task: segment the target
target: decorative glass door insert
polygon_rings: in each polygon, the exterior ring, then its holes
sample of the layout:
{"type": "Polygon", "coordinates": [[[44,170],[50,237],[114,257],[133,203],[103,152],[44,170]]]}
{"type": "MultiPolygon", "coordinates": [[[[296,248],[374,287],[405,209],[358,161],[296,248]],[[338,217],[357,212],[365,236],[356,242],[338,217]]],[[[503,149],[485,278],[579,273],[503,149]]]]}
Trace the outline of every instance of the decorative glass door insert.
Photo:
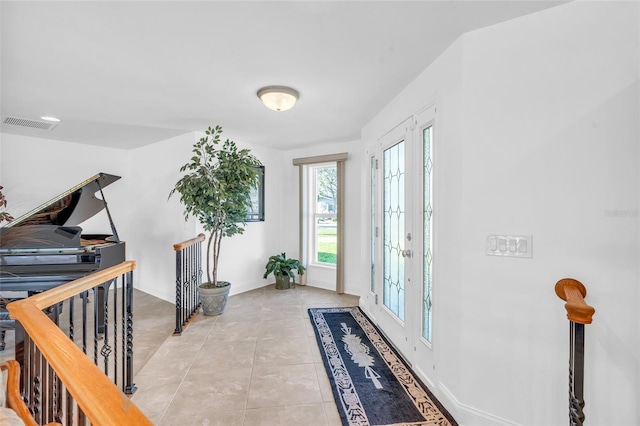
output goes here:
{"type": "Polygon", "coordinates": [[[432,221],[433,209],[432,203],[433,197],[432,172],[433,171],[432,152],[432,125],[423,130],[422,134],[423,150],[423,216],[423,274],[422,305],[422,336],[429,342],[431,342],[432,336],[432,294],[433,272],[432,268],[433,264],[433,225],[432,221]]]}
{"type": "Polygon", "coordinates": [[[383,256],[383,303],[399,320],[404,321],[405,309],[405,295],[404,276],[405,270],[404,257],[405,253],[403,249],[405,231],[404,226],[405,220],[404,183],[405,175],[404,140],[384,150],[383,157],[383,191],[384,195],[383,208],[384,215],[383,256]]]}

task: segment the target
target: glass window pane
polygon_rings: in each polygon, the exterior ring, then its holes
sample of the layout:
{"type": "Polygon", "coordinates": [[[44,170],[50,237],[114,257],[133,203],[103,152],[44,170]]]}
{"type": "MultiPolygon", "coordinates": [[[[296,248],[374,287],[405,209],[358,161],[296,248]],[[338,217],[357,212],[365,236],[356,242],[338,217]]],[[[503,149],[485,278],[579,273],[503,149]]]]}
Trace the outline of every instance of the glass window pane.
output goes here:
{"type": "Polygon", "coordinates": [[[337,169],[334,165],[329,167],[320,167],[315,169],[315,176],[316,204],[315,209],[316,213],[328,213],[333,214],[337,213],[337,169]]]}
{"type": "Polygon", "coordinates": [[[336,265],[337,253],[337,222],[336,218],[316,218],[315,224],[316,240],[316,262],[336,265]]]}

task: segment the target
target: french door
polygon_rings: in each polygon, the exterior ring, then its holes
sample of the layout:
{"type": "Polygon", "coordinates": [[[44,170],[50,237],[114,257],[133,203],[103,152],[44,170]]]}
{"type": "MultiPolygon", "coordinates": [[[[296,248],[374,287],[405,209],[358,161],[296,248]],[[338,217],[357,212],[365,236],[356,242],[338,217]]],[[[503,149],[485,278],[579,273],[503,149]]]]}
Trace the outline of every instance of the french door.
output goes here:
{"type": "Polygon", "coordinates": [[[380,232],[380,237],[378,246],[380,263],[377,274],[379,278],[376,289],[379,301],[377,318],[379,326],[403,355],[408,358],[412,346],[411,332],[414,319],[407,306],[407,291],[410,291],[412,277],[408,262],[412,252],[411,238],[411,204],[410,197],[413,171],[408,160],[413,148],[411,138],[411,119],[404,122],[380,139],[378,166],[378,181],[381,194],[380,198],[378,219],[380,232]]]}
{"type": "Polygon", "coordinates": [[[433,126],[436,108],[431,107],[408,119],[380,138],[376,152],[377,168],[372,167],[371,187],[376,189],[371,191],[372,204],[372,278],[371,293],[367,303],[379,327],[412,366],[415,372],[433,388],[435,381],[435,360],[433,340],[433,279],[434,239],[433,218],[434,214],[433,185],[433,126]]]}

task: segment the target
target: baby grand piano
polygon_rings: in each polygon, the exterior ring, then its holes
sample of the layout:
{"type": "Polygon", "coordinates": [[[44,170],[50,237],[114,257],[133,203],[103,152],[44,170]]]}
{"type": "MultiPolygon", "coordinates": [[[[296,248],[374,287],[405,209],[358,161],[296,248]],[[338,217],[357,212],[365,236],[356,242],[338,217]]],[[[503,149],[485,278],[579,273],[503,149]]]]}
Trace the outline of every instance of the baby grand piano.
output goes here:
{"type": "MultiPolygon", "coordinates": [[[[0,229],[0,296],[5,292],[24,292],[31,294],[47,290],[100,270],[119,264],[125,260],[125,243],[120,241],[102,191],[105,187],[121,178],[114,175],[99,173],[13,221],[0,229]],[[111,235],[82,234],[82,229],[78,225],[104,209],[106,210],[111,228],[111,235]],[[95,195],[100,192],[100,199],[95,195]]],[[[8,318],[6,311],[2,309],[0,313],[0,328],[5,328],[14,322],[8,318]]],[[[0,350],[3,343],[0,335],[0,350]]],[[[105,296],[99,294],[99,299],[105,296]]]]}

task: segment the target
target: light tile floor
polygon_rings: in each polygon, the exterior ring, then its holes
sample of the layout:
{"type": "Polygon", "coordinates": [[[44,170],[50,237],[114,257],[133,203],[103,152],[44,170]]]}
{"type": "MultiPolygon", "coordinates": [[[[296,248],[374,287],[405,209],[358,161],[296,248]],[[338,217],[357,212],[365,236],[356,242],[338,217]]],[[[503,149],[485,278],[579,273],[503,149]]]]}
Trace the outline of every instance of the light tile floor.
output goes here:
{"type": "MultiPolygon", "coordinates": [[[[271,425],[341,425],[340,420],[307,311],[311,307],[356,306],[359,298],[301,285],[288,290],[276,290],[272,285],[230,297],[225,313],[219,316],[209,317],[199,314],[180,336],[169,336],[159,347],[148,350],[149,354],[144,364],[134,377],[138,390],[132,398],[137,405],[157,426],[184,425],[264,426],[271,425]]],[[[137,321],[144,321],[145,313],[137,308],[137,321]]]]}
{"type": "MultiPolygon", "coordinates": [[[[138,290],[134,288],[134,328],[135,334],[134,345],[135,349],[133,370],[136,375],[153,355],[164,341],[175,330],[175,305],[171,303],[138,290]]],[[[14,329],[7,329],[5,339],[7,348],[0,352],[0,362],[11,359],[15,359],[15,333],[14,329]]],[[[68,312],[66,301],[61,314],[60,325],[68,324],[68,312]]],[[[80,324],[76,323],[76,340],[81,347],[80,324]]],[[[79,303],[77,299],[76,312],[81,312],[79,303]]],[[[90,316],[87,323],[90,328],[93,322],[90,316]]],[[[113,300],[111,295],[108,300],[113,300]]]]}

